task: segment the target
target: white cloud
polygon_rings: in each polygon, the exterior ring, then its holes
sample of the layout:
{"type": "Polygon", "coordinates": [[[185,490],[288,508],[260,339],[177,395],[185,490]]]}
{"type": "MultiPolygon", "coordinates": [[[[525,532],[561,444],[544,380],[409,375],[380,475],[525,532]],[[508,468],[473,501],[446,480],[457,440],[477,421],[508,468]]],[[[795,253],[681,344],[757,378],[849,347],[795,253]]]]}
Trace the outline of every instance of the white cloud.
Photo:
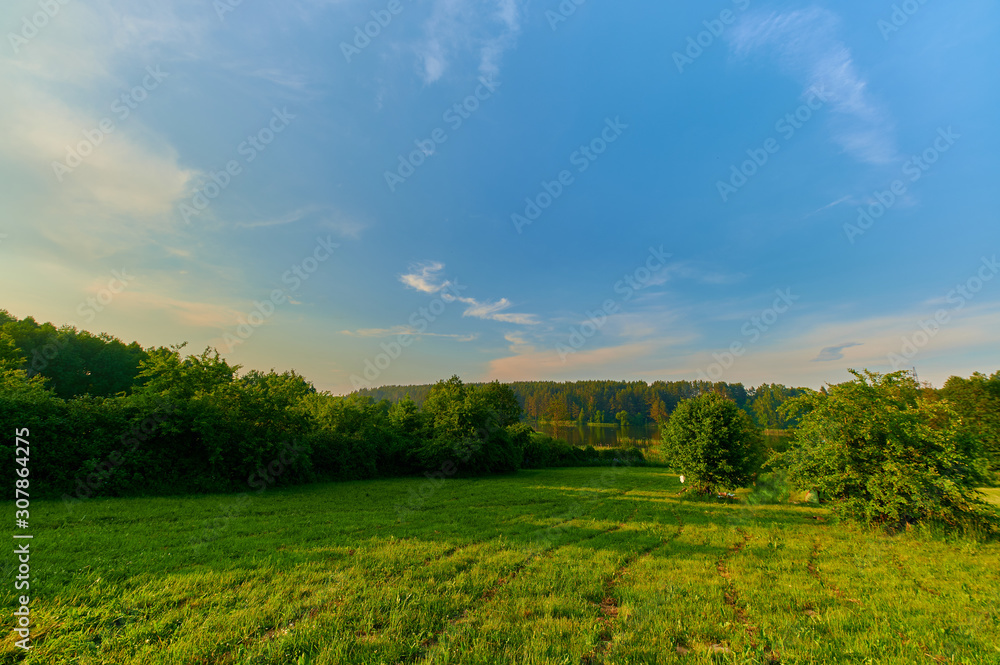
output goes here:
{"type": "Polygon", "coordinates": [[[411,272],[399,276],[400,281],[408,287],[426,293],[438,293],[450,284],[447,280],[439,282],[440,274],[444,268],[444,264],[435,260],[415,264],[410,267],[411,272]]]}
{"type": "Polygon", "coordinates": [[[149,131],[134,118],[119,119],[107,108],[95,113],[70,106],[48,92],[45,86],[39,86],[18,76],[5,76],[10,71],[5,69],[0,74],[9,93],[18,99],[18,104],[0,105],[0,153],[5,161],[16,163],[22,179],[46,194],[33,223],[38,231],[51,242],[91,256],[103,256],[122,248],[141,244],[148,231],[161,229],[171,215],[174,204],[186,191],[194,175],[193,171],[180,167],[177,150],[149,131]],[[52,163],[67,163],[67,146],[77,147],[85,140],[84,131],[101,140],[73,171],[56,174],[52,163]],[[109,118],[117,125],[112,133],[104,134],[97,129],[103,118],[109,118]]]}
{"type": "Polygon", "coordinates": [[[504,53],[515,46],[520,30],[520,0],[491,0],[487,3],[493,11],[485,13],[476,1],[468,0],[435,0],[429,20],[424,24],[424,37],[417,47],[417,54],[421,61],[423,70],[422,75],[426,83],[433,83],[442,77],[455,57],[469,53],[477,54],[479,61],[478,72],[486,77],[499,75],[500,62],[504,53]]]}
{"type": "Polygon", "coordinates": [[[523,334],[514,332],[509,332],[504,335],[504,340],[510,343],[510,351],[518,355],[532,353],[534,352],[536,348],[532,343],[527,340],[523,334]]]}
{"type": "Polygon", "coordinates": [[[868,84],[855,65],[852,52],[837,36],[839,17],[823,8],[811,7],[783,13],[766,14],[759,12],[746,14],[731,34],[733,52],[741,58],[762,51],[776,58],[781,68],[806,86],[805,94],[814,89],[823,92],[827,97],[832,110],[835,139],[846,152],[862,162],[882,164],[894,161],[897,157],[893,124],[888,114],[869,93],[868,84]]]}
{"type": "Polygon", "coordinates": [[[511,307],[511,303],[505,297],[495,302],[481,302],[471,298],[460,298],[458,300],[470,306],[463,312],[463,317],[470,317],[524,325],[536,325],[538,321],[536,315],[520,313],[508,313],[503,311],[511,307]]]}
{"type": "Polygon", "coordinates": [[[196,172],[181,166],[179,153],[163,136],[143,123],[143,104],[154,104],[172,84],[170,61],[163,56],[164,46],[169,46],[173,57],[184,59],[183,51],[205,31],[197,22],[181,20],[174,13],[174,6],[157,3],[120,3],[100,0],[92,3],[67,3],[38,34],[15,54],[0,52],[0,84],[16,103],[0,105],[0,161],[15,165],[23,188],[36,190],[44,204],[35,207],[32,225],[47,242],[91,259],[149,243],[150,233],[160,234],[174,217],[174,205],[188,190],[196,172]],[[83,160],[69,172],[55,172],[54,163],[66,163],[69,149],[78,150],[83,160]],[[119,97],[144,82],[148,82],[142,98],[129,99],[129,109],[119,97]],[[167,76],[150,79],[146,65],[167,76]],[[109,134],[99,129],[102,122],[114,128],[109,134]]]}
{"type": "MultiPolygon", "coordinates": [[[[524,325],[534,325],[538,323],[536,315],[531,314],[506,312],[512,305],[508,299],[504,298],[494,302],[480,301],[471,297],[456,296],[450,293],[443,293],[442,298],[447,302],[458,301],[468,305],[462,316],[524,325]]],[[[443,280],[442,275],[445,265],[438,261],[426,261],[411,265],[410,272],[399,276],[400,281],[409,288],[428,294],[439,293],[451,286],[456,291],[465,289],[447,280],[443,280]]]]}

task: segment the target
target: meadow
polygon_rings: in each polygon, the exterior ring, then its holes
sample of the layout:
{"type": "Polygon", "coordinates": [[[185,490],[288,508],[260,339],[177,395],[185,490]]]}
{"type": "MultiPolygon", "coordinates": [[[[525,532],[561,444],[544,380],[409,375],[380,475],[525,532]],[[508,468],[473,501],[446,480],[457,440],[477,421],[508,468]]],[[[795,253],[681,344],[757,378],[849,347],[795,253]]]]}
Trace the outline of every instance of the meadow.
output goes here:
{"type": "MultiPolygon", "coordinates": [[[[26,657],[9,634],[0,645],[0,662],[147,665],[158,663],[321,664],[346,663],[534,664],[719,663],[1000,663],[1000,544],[908,533],[891,536],[836,522],[824,507],[809,505],[749,505],[743,490],[736,502],[687,497],[675,475],[659,467],[522,470],[515,475],[441,481],[411,478],[332,483],[267,490],[259,494],[137,499],[89,499],[68,511],[60,501],[33,501],[32,614],[34,647],[26,657]]],[[[7,615],[15,601],[8,553],[0,603],[7,615]]]]}

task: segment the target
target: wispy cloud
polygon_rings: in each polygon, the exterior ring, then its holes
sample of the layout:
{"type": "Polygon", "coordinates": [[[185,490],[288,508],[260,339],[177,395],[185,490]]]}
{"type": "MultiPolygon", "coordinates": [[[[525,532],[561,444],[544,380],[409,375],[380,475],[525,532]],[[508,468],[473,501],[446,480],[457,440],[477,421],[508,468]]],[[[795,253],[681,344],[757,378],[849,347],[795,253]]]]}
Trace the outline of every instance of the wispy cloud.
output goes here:
{"type": "Polygon", "coordinates": [[[823,348],[817,357],[813,359],[813,362],[829,362],[843,359],[845,349],[863,345],[859,342],[853,342],[845,344],[823,348]]]}
{"type": "Polygon", "coordinates": [[[164,315],[169,319],[185,327],[216,328],[223,328],[234,325],[244,313],[232,307],[215,303],[201,302],[176,298],[150,291],[142,291],[131,288],[117,295],[115,299],[116,306],[164,315]]]}
{"type": "Polygon", "coordinates": [[[481,302],[471,298],[460,298],[458,300],[470,306],[463,312],[463,317],[470,317],[522,325],[535,325],[539,323],[537,316],[533,314],[517,313],[510,313],[505,311],[513,305],[505,298],[492,302],[481,302]]]}
{"type": "Polygon", "coordinates": [[[438,293],[449,285],[449,281],[440,279],[440,274],[445,267],[443,263],[435,261],[429,261],[411,265],[410,272],[399,276],[399,280],[408,287],[424,293],[438,293]]]}
{"type": "Polygon", "coordinates": [[[309,206],[295,209],[279,216],[236,222],[234,227],[251,229],[291,225],[308,218],[314,218],[318,225],[332,230],[346,237],[359,238],[362,231],[366,228],[364,224],[340,215],[333,211],[320,206],[309,206]]]}
{"type": "Polygon", "coordinates": [[[868,91],[868,83],[856,67],[851,49],[837,37],[840,20],[836,14],[816,6],[787,12],[766,14],[761,12],[746,14],[731,34],[732,50],[739,58],[760,52],[775,58],[782,69],[810,89],[821,91],[828,98],[833,112],[834,136],[844,151],[863,162],[881,164],[894,161],[897,155],[892,119],[868,91]]]}
{"type": "Polygon", "coordinates": [[[700,266],[691,261],[678,261],[670,264],[651,279],[646,284],[651,286],[664,283],[672,279],[679,278],[706,284],[726,285],[737,283],[745,279],[746,275],[742,273],[728,273],[700,266]]]}
{"type": "Polygon", "coordinates": [[[823,206],[805,215],[800,221],[807,219],[822,212],[842,204],[853,200],[853,196],[846,195],[823,206]]]}
{"type": "Polygon", "coordinates": [[[478,339],[479,335],[475,333],[465,334],[449,334],[421,332],[410,326],[396,326],[391,328],[377,328],[352,330],[342,330],[341,333],[348,336],[360,338],[374,338],[391,337],[401,335],[408,335],[416,337],[436,337],[453,339],[459,342],[469,342],[478,339]]]}
{"type": "MultiPolygon", "coordinates": [[[[537,315],[532,314],[506,312],[513,305],[508,299],[502,298],[496,301],[481,301],[471,297],[458,296],[451,293],[442,293],[442,299],[448,302],[457,301],[469,305],[463,312],[463,317],[469,317],[523,325],[534,325],[538,323],[537,315]]],[[[428,294],[440,293],[453,286],[456,291],[466,288],[443,278],[442,273],[446,266],[440,261],[427,261],[411,265],[409,272],[399,276],[400,281],[409,288],[428,294]]]]}
{"type": "Polygon", "coordinates": [[[525,349],[519,354],[493,360],[489,363],[489,377],[503,381],[536,380],[540,377],[553,378],[561,378],[586,374],[596,376],[602,375],[610,376],[622,370],[616,368],[637,364],[654,352],[660,345],[653,341],[646,341],[581,351],[568,355],[565,363],[554,350],[532,351],[525,349]]]}
{"type": "Polygon", "coordinates": [[[422,75],[426,83],[433,83],[442,77],[455,57],[464,53],[474,53],[479,59],[478,72],[486,76],[497,76],[503,53],[515,46],[520,30],[520,0],[490,0],[486,3],[469,0],[435,0],[430,18],[424,25],[424,37],[417,47],[417,52],[422,64],[422,75]],[[492,11],[483,11],[482,4],[487,4],[492,11]]]}

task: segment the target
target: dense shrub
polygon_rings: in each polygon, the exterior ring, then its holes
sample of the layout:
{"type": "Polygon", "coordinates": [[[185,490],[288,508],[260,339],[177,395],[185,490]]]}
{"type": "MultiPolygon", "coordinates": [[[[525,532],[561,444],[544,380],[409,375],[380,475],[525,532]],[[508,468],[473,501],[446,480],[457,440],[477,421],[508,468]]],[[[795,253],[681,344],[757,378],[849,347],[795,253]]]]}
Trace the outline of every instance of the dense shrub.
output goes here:
{"type": "Polygon", "coordinates": [[[772,472],[759,474],[747,499],[749,505],[763,505],[784,503],[791,497],[791,489],[787,480],[787,473],[783,471],[772,472]]]}
{"type": "Polygon", "coordinates": [[[981,499],[975,489],[984,479],[986,463],[981,450],[981,440],[971,436],[949,402],[927,400],[914,378],[904,371],[881,375],[871,372],[853,372],[856,380],[831,387],[828,392],[812,392],[789,401],[789,408],[803,414],[793,447],[775,461],[789,470],[789,480],[797,487],[817,489],[822,497],[830,500],[835,510],[846,517],[893,531],[911,524],[935,522],[954,528],[1000,532],[997,510],[981,499]]]}
{"type": "Polygon", "coordinates": [[[663,451],[676,470],[689,478],[690,485],[703,495],[719,489],[745,486],[759,469],[763,459],[763,441],[760,431],[747,413],[730,400],[716,393],[707,393],[680,403],[668,422],[662,426],[663,451]]]}
{"type": "Polygon", "coordinates": [[[975,373],[968,379],[954,376],[949,378],[940,392],[940,396],[950,402],[960,417],[963,434],[977,441],[977,446],[986,464],[990,482],[994,486],[1000,482],[1000,370],[989,377],[980,373],[975,373]]]}

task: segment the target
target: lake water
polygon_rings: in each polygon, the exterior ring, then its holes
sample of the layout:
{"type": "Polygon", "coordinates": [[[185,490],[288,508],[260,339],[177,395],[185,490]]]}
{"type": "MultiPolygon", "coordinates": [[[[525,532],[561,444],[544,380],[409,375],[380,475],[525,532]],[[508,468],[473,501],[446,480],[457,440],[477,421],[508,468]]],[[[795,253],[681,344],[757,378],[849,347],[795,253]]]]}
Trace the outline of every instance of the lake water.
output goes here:
{"type": "Polygon", "coordinates": [[[658,426],[654,424],[645,427],[639,426],[631,426],[625,430],[617,425],[602,427],[568,425],[534,424],[534,428],[541,433],[564,440],[572,445],[584,447],[589,446],[598,447],[620,447],[619,441],[623,438],[641,441],[640,445],[647,443],[659,442],[660,436],[658,426]]]}

